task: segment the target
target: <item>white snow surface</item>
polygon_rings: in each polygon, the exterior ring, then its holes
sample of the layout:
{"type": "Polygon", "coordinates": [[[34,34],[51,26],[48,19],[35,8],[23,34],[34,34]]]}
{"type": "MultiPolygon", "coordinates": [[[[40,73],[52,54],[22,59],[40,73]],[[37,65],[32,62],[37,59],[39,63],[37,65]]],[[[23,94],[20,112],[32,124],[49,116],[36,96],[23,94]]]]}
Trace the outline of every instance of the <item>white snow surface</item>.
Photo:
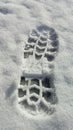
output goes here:
{"type": "Polygon", "coordinates": [[[73,0],[0,0],[0,130],[72,130],[73,128],[73,0]],[[21,111],[17,109],[17,90],[18,88],[21,71],[22,62],[23,54],[23,50],[29,34],[32,29],[42,24],[44,24],[55,29],[58,35],[59,39],[59,51],[55,61],[54,76],[55,74],[55,81],[54,83],[56,87],[56,92],[58,99],[58,103],[56,106],[56,111],[53,115],[49,116],[47,117],[49,118],[42,117],[42,119],[34,119],[20,112],[21,111]]]}

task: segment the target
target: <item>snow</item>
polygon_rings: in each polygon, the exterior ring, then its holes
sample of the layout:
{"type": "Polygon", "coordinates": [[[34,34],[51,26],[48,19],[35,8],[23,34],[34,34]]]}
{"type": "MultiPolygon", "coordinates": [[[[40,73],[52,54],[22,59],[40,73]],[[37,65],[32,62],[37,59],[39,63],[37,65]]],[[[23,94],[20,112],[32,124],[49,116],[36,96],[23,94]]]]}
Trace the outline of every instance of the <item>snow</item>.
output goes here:
{"type": "Polygon", "coordinates": [[[73,53],[73,1],[71,0],[26,0],[28,1],[22,0],[0,0],[0,130],[39,130],[68,130],[72,130],[73,126],[73,59],[72,61],[73,53]],[[21,113],[19,109],[17,107],[17,91],[19,83],[21,72],[22,65],[23,51],[26,42],[29,34],[32,29],[42,24],[44,24],[55,29],[58,35],[59,39],[59,51],[57,56],[55,60],[55,66],[54,71],[55,79],[54,83],[56,87],[56,92],[58,99],[58,103],[56,106],[56,112],[52,115],[47,117],[47,120],[44,116],[42,119],[35,119],[31,117],[29,117],[23,113],[21,113]]]}

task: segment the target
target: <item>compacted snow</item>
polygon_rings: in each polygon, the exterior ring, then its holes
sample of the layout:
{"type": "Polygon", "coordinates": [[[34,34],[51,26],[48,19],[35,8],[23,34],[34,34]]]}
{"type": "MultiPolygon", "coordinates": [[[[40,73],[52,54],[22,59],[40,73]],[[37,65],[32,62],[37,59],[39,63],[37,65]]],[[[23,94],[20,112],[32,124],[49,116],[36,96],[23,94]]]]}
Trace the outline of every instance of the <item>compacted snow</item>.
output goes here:
{"type": "MultiPolygon", "coordinates": [[[[0,0],[0,130],[72,130],[73,128],[73,58],[72,60],[73,54],[73,1],[71,0],[0,0]],[[18,90],[20,83],[20,79],[22,71],[23,61],[24,49],[29,37],[30,32],[34,29],[36,29],[42,25],[47,27],[52,28],[56,31],[58,37],[59,45],[58,54],[55,59],[54,62],[54,85],[56,90],[57,102],[56,104],[55,102],[55,110],[52,114],[48,114],[40,116],[40,112],[39,114],[29,116],[24,109],[22,110],[18,104],[18,90]]],[[[28,62],[27,67],[28,69],[29,63],[31,62],[28,62]]]]}

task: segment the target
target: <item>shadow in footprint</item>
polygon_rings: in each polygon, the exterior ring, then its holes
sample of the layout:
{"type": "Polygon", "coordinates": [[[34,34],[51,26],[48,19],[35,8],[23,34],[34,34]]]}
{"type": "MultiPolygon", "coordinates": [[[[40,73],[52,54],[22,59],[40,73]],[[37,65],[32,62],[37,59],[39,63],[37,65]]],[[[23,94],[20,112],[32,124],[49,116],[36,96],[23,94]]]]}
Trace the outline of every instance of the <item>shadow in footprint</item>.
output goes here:
{"type": "Polygon", "coordinates": [[[51,103],[52,104],[57,104],[58,103],[58,99],[56,93],[56,89],[54,83],[54,75],[49,76],[51,77],[45,77],[42,81],[43,88],[46,89],[47,88],[48,90],[48,88],[53,90],[51,91],[45,91],[43,92],[43,96],[46,101],[51,103]]]}
{"type": "MultiPolygon", "coordinates": [[[[46,34],[49,34],[50,38],[51,41],[53,46],[58,47],[59,47],[58,36],[55,30],[56,29],[51,28],[53,27],[49,27],[46,25],[40,25],[42,26],[38,26],[37,29],[39,32],[42,32],[46,34]]],[[[57,47],[57,49],[58,49],[58,48],[57,47]]]]}

